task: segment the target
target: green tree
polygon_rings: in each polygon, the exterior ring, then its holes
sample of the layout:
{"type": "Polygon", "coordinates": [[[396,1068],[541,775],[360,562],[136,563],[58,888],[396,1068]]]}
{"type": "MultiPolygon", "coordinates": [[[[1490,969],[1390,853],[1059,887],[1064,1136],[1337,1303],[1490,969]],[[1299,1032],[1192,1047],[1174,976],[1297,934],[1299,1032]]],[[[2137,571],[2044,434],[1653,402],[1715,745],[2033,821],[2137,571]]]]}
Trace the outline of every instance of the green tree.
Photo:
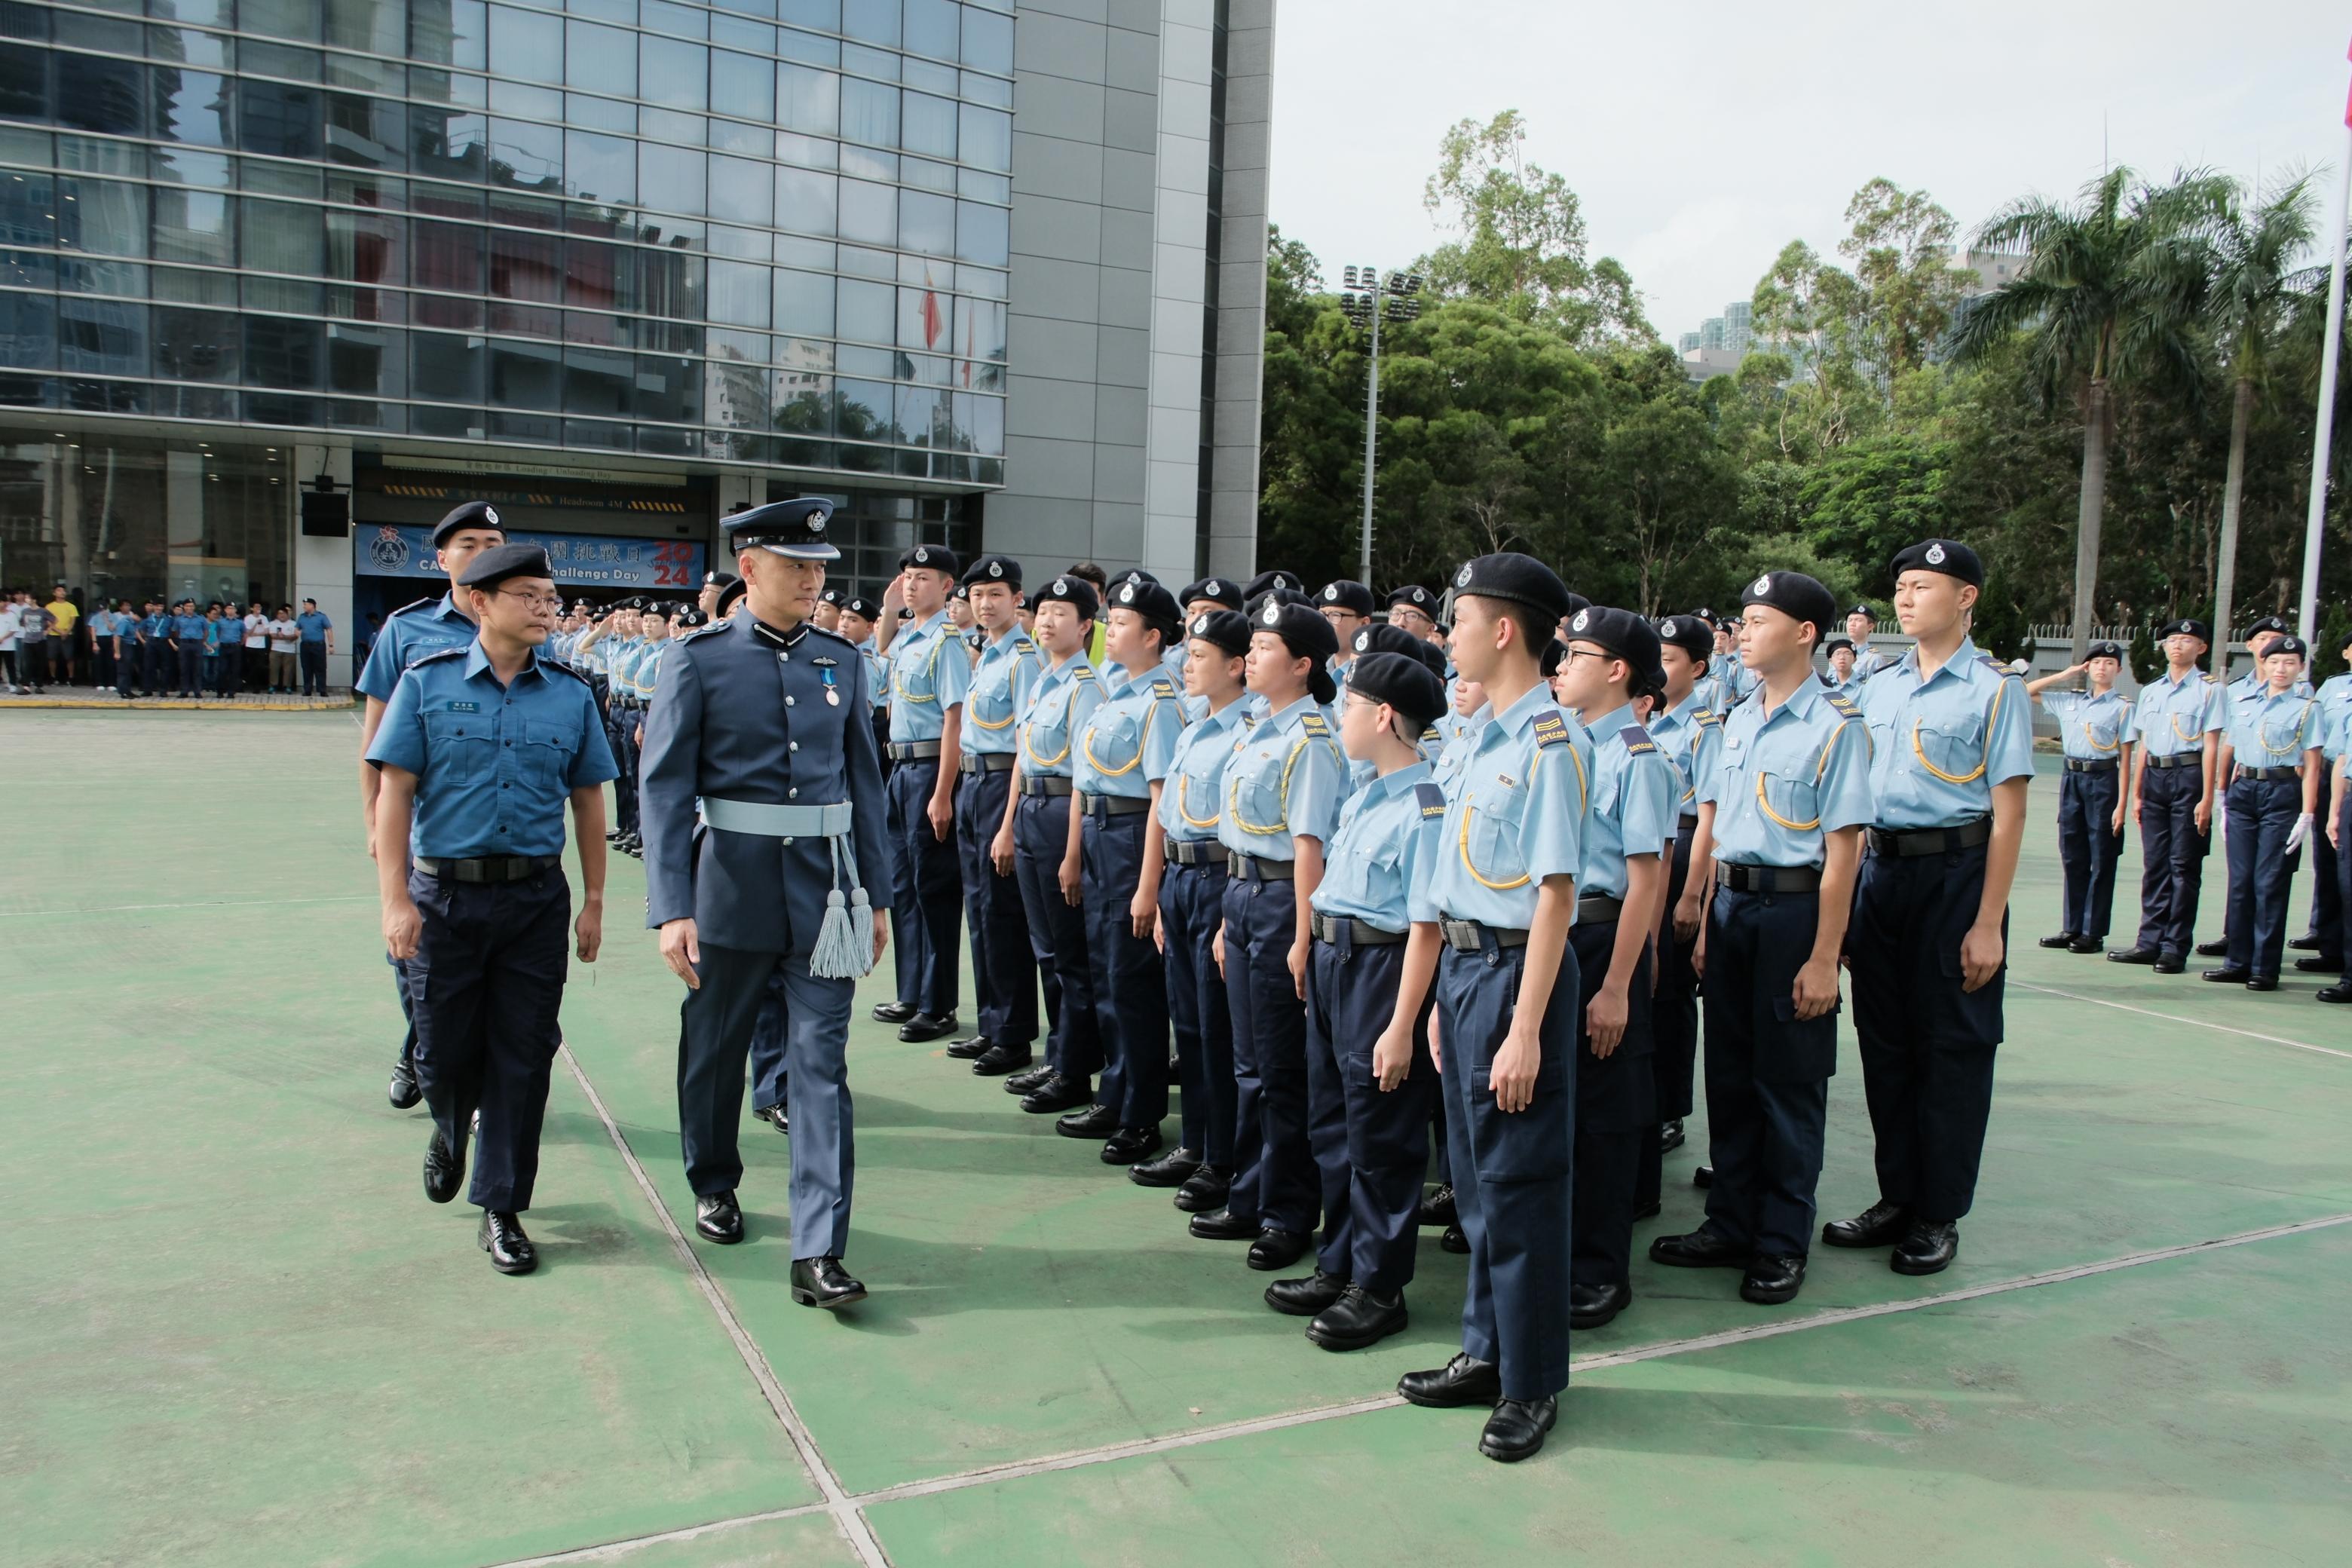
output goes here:
{"type": "Polygon", "coordinates": [[[1856,192],[1845,211],[1852,231],[1838,248],[1853,265],[1853,279],[1862,290],[1862,335],[1864,355],[1888,386],[1899,376],[1921,367],[1949,330],[1954,309],[1974,275],[1949,264],[1957,226],[1950,214],[1922,191],[1906,191],[1885,178],[1875,178],[1856,192]]]}

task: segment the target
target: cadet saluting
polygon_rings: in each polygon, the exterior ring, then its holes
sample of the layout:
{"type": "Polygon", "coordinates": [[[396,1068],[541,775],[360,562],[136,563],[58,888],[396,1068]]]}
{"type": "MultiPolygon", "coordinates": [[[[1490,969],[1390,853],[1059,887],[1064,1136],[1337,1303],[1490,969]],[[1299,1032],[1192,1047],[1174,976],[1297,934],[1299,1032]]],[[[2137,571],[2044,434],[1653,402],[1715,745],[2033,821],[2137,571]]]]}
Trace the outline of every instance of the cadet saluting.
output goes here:
{"type": "Polygon", "coordinates": [[[2039,946],[2086,953],[2099,952],[2109,928],[2117,860],[2122,847],[2125,805],[2130,795],[2130,747],[2137,739],[2133,708],[2112,689],[2125,657],[2119,644],[2103,641],[2091,645],[2085,663],[2027,683],[2026,689],[2060,725],[2064,759],[2059,813],[2059,846],[2064,874],[2064,930],[2040,941],[2039,946]],[[2088,675],[2087,692],[2055,692],[2050,688],[2078,675],[2088,675]]]}
{"type": "Polygon", "coordinates": [[[880,956],[887,929],[860,880],[861,870],[887,866],[879,762],[866,707],[865,671],[854,647],[810,621],[834,548],[824,536],[832,504],[805,498],[736,513],[725,525],[746,590],[745,612],[699,632],[675,649],[646,722],[642,781],[648,926],[660,930],[662,957],[689,987],[682,1009],[678,1087],[683,1152],[702,1237],[728,1245],[744,1237],[735,1191],[743,1171],[737,1143],[748,1048],[768,977],[780,970],[792,1110],[793,1300],[831,1309],[863,1299],[865,1289],[842,1268],[851,1214],[853,1127],[845,1049],[856,981],[880,956]]]}
{"type": "Polygon", "coordinates": [[[415,1068],[436,1122],[423,1173],[428,1198],[448,1203],[464,1173],[469,1122],[480,1111],[480,1143],[469,1198],[485,1211],[478,1240],[500,1273],[530,1273],[537,1257],[518,1216],[530,1206],[566,965],[564,945],[571,891],[561,868],[565,801],[572,811],[586,895],[575,926],[579,958],[592,963],[600,949],[605,857],[602,785],[616,773],[589,688],[567,669],[538,656],[557,606],[548,556],[537,546],[496,545],[477,554],[459,578],[478,637],[468,645],[428,654],[401,673],[365,755],[383,780],[373,807],[386,950],[405,970],[415,1004],[415,1068]]]}
{"type": "Polygon", "coordinates": [[[1898,1274],[1928,1275],[1947,1268],[1958,1252],[1957,1221],[1971,1207],[1992,1092],[1995,1051],[2001,1038],[2008,900],[2021,845],[2028,784],[2033,773],[2031,728],[2021,680],[1974,646],[1967,627],[1985,576],[1976,552],[1953,540],[1928,540],[1899,552],[1894,562],[1897,620],[1916,647],[1863,687],[1860,702],[1874,743],[1872,788],[1876,809],[1848,940],[1857,1034],[1874,1139],[1880,1200],[1855,1218],[1824,1227],[1824,1241],[1846,1247],[1895,1247],[1889,1264],[1898,1274]]]}

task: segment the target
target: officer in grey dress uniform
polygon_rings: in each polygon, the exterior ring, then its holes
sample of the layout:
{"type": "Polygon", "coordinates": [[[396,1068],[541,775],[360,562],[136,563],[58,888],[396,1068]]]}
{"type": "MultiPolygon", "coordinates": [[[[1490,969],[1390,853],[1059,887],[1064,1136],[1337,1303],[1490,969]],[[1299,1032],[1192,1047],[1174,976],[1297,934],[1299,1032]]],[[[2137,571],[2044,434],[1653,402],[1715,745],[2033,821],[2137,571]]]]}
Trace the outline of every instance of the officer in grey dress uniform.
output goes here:
{"type": "Polygon", "coordinates": [[[787,1071],[792,1088],[793,1299],[803,1306],[841,1307],[866,1294],[840,1264],[848,1238],[854,1157],[845,1048],[856,981],[878,958],[887,930],[863,880],[887,868],[878,752],[866,714],[866,666],[852,644],[813,625],[824,563],[839,558],[824,531],[834,507],[820,498],[756,507],[728,519],[727,530],[747,592],[744,611],[684,639],[672,654],[646,722],[642,781],[648,926],[660,931],[663,959],[686,983],[677,1076],[682,1143],[700,1236],[731,1245],[745,1235],[735,1191],[743,1172],[738,1144],[746,1058],[770,975],[782,973],[787,1071]]]}

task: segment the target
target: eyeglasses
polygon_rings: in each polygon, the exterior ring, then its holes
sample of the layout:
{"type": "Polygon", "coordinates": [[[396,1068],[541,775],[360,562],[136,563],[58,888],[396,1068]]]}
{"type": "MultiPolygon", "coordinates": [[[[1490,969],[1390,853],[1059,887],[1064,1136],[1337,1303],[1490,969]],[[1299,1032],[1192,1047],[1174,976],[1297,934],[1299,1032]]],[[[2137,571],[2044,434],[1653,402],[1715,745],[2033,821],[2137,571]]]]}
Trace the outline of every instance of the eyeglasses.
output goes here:
{"type": "Polygon", "coordinates": [[[1600,650],[1570,647],[1561,658],[1561,664],[1570,663],[1580,658],[1591,658],[1605,661],[1617,656],[1600,650]]]}
{"type": "Polygon", "coordinates": [[[520,600],[535,614],[554,614],[560,612],[562,602],[558,595],[523,592],[520,593],[499,589],[499,595],[520,600]]]}

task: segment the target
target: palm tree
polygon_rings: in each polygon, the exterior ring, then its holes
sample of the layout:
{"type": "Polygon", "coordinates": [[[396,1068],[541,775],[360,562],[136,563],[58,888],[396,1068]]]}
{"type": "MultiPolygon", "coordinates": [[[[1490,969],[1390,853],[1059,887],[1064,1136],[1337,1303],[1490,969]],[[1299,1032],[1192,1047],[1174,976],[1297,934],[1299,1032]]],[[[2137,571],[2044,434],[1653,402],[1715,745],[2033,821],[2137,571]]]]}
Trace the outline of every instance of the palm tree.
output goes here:
{"type": "Polygon", "coordinates": [[[2308,176],[2296,174],[2283,181],[2249,213],[2233,198],[2208,237],[2212,278],[2209,310],[2216,349],[2232,389],[2232,416],[2217,573],[2213,671],[2218,679],[2226,673],[2247,431],[2257,402],[2278,374],[2290,331],[2325,286],[2326,268],[2293,268],[2315,234],[2308,176]]]}
{"type": "Polygon", "coordinates": [[[1968,361],[2022,332],[2048,407],[2067,395],[2081,405],[2085,423],[2074,584],[2073,663],[2085,659],[2093,617],[2108,448],[2115,425],[2114,394],[2118,384],[2171,385],[2193,403],[2201,391],[2200,317],[2210,277],[2205,256],[2183,242],[2210,229],[2231,198],[2231,182],[2206,173],[2181,173],[2168,185],[2151,186],[2119,166],[2084,187],[2078,205],[2063,206],[2039,196],[2023,198],[1993,216],[1978,232],[1978,246],[1993,251],[2023,251],[2027,259],[2010,283],[1974,302],[1954,334],[1955,357],[1968,361]]]}

